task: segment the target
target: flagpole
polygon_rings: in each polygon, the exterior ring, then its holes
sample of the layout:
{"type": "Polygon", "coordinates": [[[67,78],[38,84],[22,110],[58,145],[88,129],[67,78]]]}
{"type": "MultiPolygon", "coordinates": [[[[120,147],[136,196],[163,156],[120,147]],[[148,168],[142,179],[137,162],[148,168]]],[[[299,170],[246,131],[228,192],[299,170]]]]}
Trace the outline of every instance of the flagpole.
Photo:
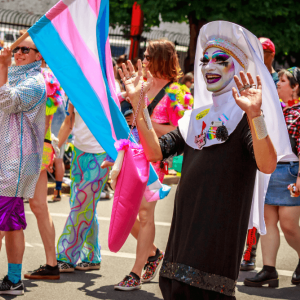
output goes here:
{"type": "Polygon", "coordinates": [[[14,50],[18,45],[28,37],[29,37],[29,34],[26,30],[26,33],[25,33],[18,38],[10,47],[10,50],[14,50]]]}

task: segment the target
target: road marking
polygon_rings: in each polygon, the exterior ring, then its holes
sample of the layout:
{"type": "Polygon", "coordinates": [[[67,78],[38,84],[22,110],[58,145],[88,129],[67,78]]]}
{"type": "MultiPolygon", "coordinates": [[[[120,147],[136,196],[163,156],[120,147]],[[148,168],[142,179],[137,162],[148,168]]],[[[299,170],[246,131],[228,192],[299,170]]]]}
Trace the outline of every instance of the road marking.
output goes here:
{"type": "MultiPolygon", "coordinates": [[[[62,217],[67,218],[68,216],[68,214],[58,213],[51,213],[49,214],[53,217],[62,217]]],[[[155,222],[155,225],[160,226],[170,227],[171,225],[171,223],[165,222],[155,222]]],[[[98,217],[98,220],[101,221],[110,221],[110,218],[106,217],[98,217]]],[[[33,215],[33,212],[31,211],[25,211],[25,214],[33,215]]]]}
{"type": "MultiPolygon", "coordinates": [[[[135,259],[137,254],[133,253],[119,252],[115,253],[107,250],[101,250],[101,255],[104,256],[109,256],[123,258],[128,258],[135,259]]],[[[277,270],[278,274],[281,276],[293,277],[292,276],[294,272],[293,271],[283,270],[277,270]]],[[[40,248],[44,248],[43,244],[35,243],[34,242],[32,246],[30,243],[26,242],[24,246],[34,248],[32,247],[36,246],[40,248]]],[[[243,282],[237,282],[236,286],[237,285],[243,285],[243,282]]],[[[255,271],[259,271],[262,269],[260,268],[256,268],[255,271]]],[[[5,244],[5,240],[3,238],[3,244],[5,244]]]]}
{"type": "MultiPolygon", "coordinates": [[[[106,250],[102,250],[101,248],[101,255],[104,256],[108,256],[124,258],[129,258],[134,259],[136,258],[136,254],[135,253],[131,253],[121,252],[116,253],[106,250]]],[[[36,246],[40,248],[44,248],[43,244],[38,243],[34,243],[31,245],[30,243],[26,242],[25,243],[25,247],[27,247],[34,248],[32,247],[36,246]]],[[[3,238],[3,244],[5,244],[5,240],[3,238]]]]}

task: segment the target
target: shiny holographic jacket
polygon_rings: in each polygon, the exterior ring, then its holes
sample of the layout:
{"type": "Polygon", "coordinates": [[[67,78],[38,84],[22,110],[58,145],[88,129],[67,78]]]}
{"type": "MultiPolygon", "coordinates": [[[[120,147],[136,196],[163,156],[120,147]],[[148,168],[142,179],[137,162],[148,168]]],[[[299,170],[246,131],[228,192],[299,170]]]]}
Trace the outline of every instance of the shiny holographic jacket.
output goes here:
{"type": "Polygon", "coordinates": [[[35,188],[40,172],[45,130],[46,85],[40,68],[41,62],[35,62],[30,64],[22,66],[13,66],[9,68],[8,77],[8,83],[0,88],[0,196],[31,198],[33,197],[35,188]]]}

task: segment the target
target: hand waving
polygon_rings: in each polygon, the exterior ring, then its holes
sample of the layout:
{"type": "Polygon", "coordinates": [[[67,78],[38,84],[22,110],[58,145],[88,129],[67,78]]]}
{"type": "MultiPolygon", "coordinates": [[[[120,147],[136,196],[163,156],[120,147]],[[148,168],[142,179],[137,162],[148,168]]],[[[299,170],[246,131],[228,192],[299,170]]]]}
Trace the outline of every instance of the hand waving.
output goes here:
{"type": "Polygon", "coordinates": [[[119,73],[121,78],[125,85],[126,91],[131,103],[135,109],[139,101],[140,94],[142,85],[144,82],[143,89],[144,94],[149,90],[152,85],[153,81],[153,77],[149,71],[147,73],[147,80],[145,83],[144,80],[142,70],[142,64],[141,60],[138,60],[138,69],[137,76],[134,77],[129,75],[132,73],[131,66],[133,70],[133,66],[130,64],[128,64],[130,71],[130,74],[127,69],[125,64],[122,64],[122,70],[119,69],[119,73]]]}
{"type": "Polygon", "coordinates": [[[259,76],[257,76],[257,89],[253,87],[254,85],[254,81],[250,73],[246,73],[249,80],[249,84],[244,72],[240,71],[240,75],[242,83],[236,75],[234,77],[235,82],[239,91],[240,91],[240,97],[235,87],[232,90],[233,96],[238,106],[250,117],[255,117],[261,115],[262,95],[262,88],[261,81],[259,76]]]}
{"type": "Polygon", "coordinates": [[[8,67],[12,64],[11,63],[12,52],[9,47],[2,49],[0,52],[0,65],[2,65],[8,67]]]}

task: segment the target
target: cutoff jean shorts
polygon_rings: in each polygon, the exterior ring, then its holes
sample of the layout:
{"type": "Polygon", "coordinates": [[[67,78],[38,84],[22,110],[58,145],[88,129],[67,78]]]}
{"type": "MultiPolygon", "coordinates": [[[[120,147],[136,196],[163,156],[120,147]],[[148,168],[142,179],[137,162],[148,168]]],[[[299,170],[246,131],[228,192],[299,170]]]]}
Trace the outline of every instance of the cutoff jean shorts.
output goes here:
{"type": "Polygon", "coordinates": [[[299,167],[299,162],[289,162],[282,164],[277,164],[276,170],[274,172],[271,176],[265,200],[265,204],[279,206],[300,206],[300,197],[291,197],[290,192],[287,188],[289,184],[294,184],[296,183],[299,167]]]}

